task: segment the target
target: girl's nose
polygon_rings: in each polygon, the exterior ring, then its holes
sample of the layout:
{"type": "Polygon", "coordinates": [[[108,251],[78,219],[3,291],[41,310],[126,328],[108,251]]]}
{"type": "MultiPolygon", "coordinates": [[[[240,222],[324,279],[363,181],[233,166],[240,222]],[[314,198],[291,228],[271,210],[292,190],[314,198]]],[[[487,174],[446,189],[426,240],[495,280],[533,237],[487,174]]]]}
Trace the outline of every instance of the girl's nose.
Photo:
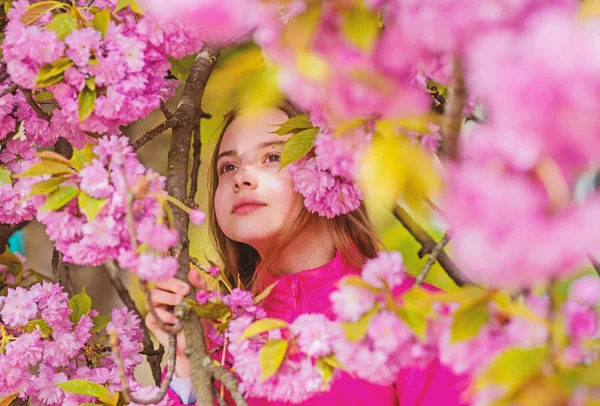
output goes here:
{"type": "Polygon", "coordinates": [[[233,185],[235,190],[246,189],[256,189],[258,182],[256,175],[252,169],[247,166],[244,166],[239,168],[234,177],[234,181],[233,185]]]}

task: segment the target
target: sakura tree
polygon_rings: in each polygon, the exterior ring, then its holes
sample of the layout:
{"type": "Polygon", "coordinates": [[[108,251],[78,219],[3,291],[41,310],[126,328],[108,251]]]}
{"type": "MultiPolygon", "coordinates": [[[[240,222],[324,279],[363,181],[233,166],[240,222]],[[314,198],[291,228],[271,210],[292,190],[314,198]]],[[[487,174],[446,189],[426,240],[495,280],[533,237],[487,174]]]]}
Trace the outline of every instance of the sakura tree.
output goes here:
{"type": "Polygon", "coordinates": [[[473,404],[551,404],[592,405],[600,402],[599,359],[600,266],[594,257],[600,253],[600,195],[595,187],[580,194],[583,177],[598,174],[600,119],[600,2],[592,0],[328,0],[175,0],[105,0],[51,1],[5,0],[1,14],[0,105],[0,217],[2,240],[35,219],[42,223],[55,248],[52,280],[25,266],[23,258],[6,250],[0,257],[0,394],[3,404],[170,404],[165,394],[174,373],[178,332],[185,332],[198,404],[223,403],[223,391],[213,388],[213,379],[240,405],[250,396],[297,403],[327,389],[343,369],[373,383],[390,384],[403,368],[421,366],[435,358],[472,381],[464,399],[473,404]],[[210,77],[224,79],[220,91],[251,108],[287,97],[307,112],[274,129],[279,135],[293,134],[283,148],[282,166],[287,166],[309,212],[331,218],[355,210],[364,201],[395,217],[414,240],[419,261],[406,261],[414,252],[383,251],[365,264],[360,276],[346,277],[331,296],[335,321],[318,314],[304,314],[291,323],[267,317],[260,305],[270,288],[255,296],[228,279],[223,269],[190,256],[188,227],[207,218],[195,202],[201,163],[200,122],[212,119],[204,99],[210,77]],[[214,289],[190,295],[174,309],[179,323],[163,326],[170,336],[167,369],[160,371],[165,349],[154,344],[131,297],[119,276],[120,268],[136,274],[147,297],[149,284],[175,276],[185,282],[191,264],[207,277],[214,289]],[[98,267],[114,285],[124,305],[107,318],[98,314],[84,290],[74,293],[68,273],[59,271],[59,262],[98,267]],[[172,130],[166,178],[140,164],[136,152],[168,129],[172,130]],[[165,120],[132,144],[124,128],[160,108],[165,120]],[[145,356],[157,386],[141,386],[132,375],[145,356]],[[440,291],[425,283],[433,268],[442,269],[453,282],[440,291]],[[181,84],[182,90],[174,113],[166,105],[181,84]],[[237,63],[218,65],[222,53],[237,63]],[[235,374],[225,367],[225,356],[235,367],[235,374]]]}

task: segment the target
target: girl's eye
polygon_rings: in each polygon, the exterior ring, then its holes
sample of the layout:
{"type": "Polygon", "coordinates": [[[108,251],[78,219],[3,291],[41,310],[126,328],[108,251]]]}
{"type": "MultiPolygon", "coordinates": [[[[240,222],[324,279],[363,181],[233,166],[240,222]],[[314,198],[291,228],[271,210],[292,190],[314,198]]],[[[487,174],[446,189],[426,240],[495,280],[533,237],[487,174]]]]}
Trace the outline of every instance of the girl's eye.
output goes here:
{"type": "Polygon", "coordinates": [[[279,162],[281,161],[281,157],[279,153],[272,153],[268,155],[266,159],[266,162],[272,163],[273,162],[279,162]]]}
{"type": "Polygon", "coordinates": [[[235,171],[235,165],[231,163],[223,163],[219,165],[218,169],[218,173],[221,174],[233,171],[234,169],[235,171]]]}

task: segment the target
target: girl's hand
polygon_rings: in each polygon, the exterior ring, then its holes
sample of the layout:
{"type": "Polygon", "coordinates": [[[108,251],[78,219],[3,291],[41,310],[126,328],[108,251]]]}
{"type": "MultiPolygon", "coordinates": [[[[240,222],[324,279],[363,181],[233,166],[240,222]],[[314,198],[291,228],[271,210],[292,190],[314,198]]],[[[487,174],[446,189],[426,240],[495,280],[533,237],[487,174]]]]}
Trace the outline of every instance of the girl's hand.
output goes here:
{"type": "MultiPolygon", "coordinates": [[[[157,316],[166,324],[173,325],[178,321],[174,314],[167,307],[174,306],[183,301],[184,297],[188,294],[190,289],[188,284],[175,278],[171,278],[167,280],[155,283],[156,287],[150,290],[150,299],[152,307],[154,308],[157,316]]],[[[181,378],[187,378],[189,375],[189,361],[185,353],[186,344],[183,330],[177,336],[177,348],[176,375],[181,378]]],[[[158,322],[150,311],[145,318],[146,327],[154,334],[165,349],[168,349],[168,334],[161,329],[158,322]]],[[[188,279],[191,285],[197,290],[206,290],[207,286],[206,281],[194,268],[188,274],[188,279]]]]}

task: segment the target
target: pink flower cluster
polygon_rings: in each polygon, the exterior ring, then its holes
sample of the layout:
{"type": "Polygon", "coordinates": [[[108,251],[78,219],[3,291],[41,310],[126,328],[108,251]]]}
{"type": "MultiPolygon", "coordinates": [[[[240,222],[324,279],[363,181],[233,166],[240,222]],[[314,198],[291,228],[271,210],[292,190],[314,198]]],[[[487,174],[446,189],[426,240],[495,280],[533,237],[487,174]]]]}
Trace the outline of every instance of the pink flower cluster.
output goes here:
{"type": "Polygon", "coordinates": [[[72,183],[78,185],[81,191],[96,199],[106,199],[105,205],[92,221],[88,220],[74,199],[58,211],[39,211],[37,217],[46,227],[46,231],[58,250],[63,253],[65,261],[77,264],[98,266],[107,261],[117,259],[122,268],[131,270],[145,280],[161,280],[173,276],[177,269],[177,258],[162,254],[176,244],[179,238],[177,231],[162,223],[164,199],[166,195],[164,188],[164,178],[146,168],[140,163],[128,142],[128,138],[112,136],[100,139],[94,148],[95,158],[76,174],[72,174],[72,183]],[[126,218],[128,194],[134,195],[134,199],[131,205],[138,250],[134,250],[126,218]]]}
{"type": "MultiPolygon", "coordinates": [[[[183,29],[175,24],[162,27],[154,20],[144,16],[138,23],[137,15],[127,8],[118,12],[118,20],[111,19],[105,35],[93,27],[76,28],[61,41],[55,32],[47,27],[54,14],[48,13],[28,27],[20,21],[29,4],[26,0],[18,0],[9,13],[9,22],[5,31],[6,35],[3,45],[3,53],[11,80],[27,89],[37,89],[36,77],[42,66],[66,60],[70,66],[64,72],[64,76],[59,83],[47,86],[59,108],[54,111],[51,123],[43,122],[38,123],[41,132],[51,133],[45,138],[65,130],[75,140],[85,140],[84,131],[100,134],[119,132],[119,126],[128,124],[147,115],[173,94],[177,81],[165,78],[170,67],[167,56],[180,56],[199,51],[201,41],[191,41],[184,33],[183,29]],[[86,89],[97,94],[92,114],[80,123],[78,95],[86,89]],[[174,33],[173,46],[165,39],[171,34],[170,27],[174,33]]],[[[91,22],[94,16],[87,10],[80,8],[81,16],[91,22]]],[[[107,6],[114,10],[116,4],[98,1],[93,6],[107,6]]],[[[31,114],[27,117],[35,121],[40,120],[31,114]]]]}
{"type": "MultiPolygon", "coordinates": [[[[31,188],[38,180],[30,178],[15,178],[11,176],[11,183],[4,183],[0,182],[0,223],[11,224],[17,224],[21,222],[30,220],[34,217],[36,210],[35,199],[28,198],[31,188]]],[[[30,166],[40,160],[35,155],[35,150],[28,141],[12,139],[8,141],[0,153],[0,171],[6,170],[11,175],[17,175],[23,172],[30,166]]]]}
{"type": "Polygon", "coordinates": [[[473,72],[486,72],[485,77],[495,77],[493,87],[480,75],[469,75],[473,88],[477,89],[489,110],[490,121],[476,129],[463,149],[464,164],[449,167],[447,194],[443,210],[454,232],[453,251],[458,262],[472,280],[492,286],[513,289],[528,287],[571,273],[588,260],[589,253],[600,251],[600,232],[593,225],[595,220],[600,218],[600,195],[594,192],[581,204],[573,202],[573,188],[578,175],[587,169],[600,154],[596,136],[600,130],[600,118],[594,113],[600,106],[600,64],[596,59],[586,62],[594,52],[595,44],[589,39],[600,35],[600,24],[596,21],[586,23],[576,20],[574,16],[547,13],[532,19],[518,35],[510,31],[497,32],[481,40],[470,56],[473,72]],[[563,43],[566,54],[557,55],[547,48],[547,41],[563,43]],[[502,98],[497,91],[498,87],[504,89],[502,98]],[[533,83],[538,91],[530,92],[533,83]]]}
{"type": "Polygon", "coordinates": [[[386,298],[392,295],[393,290],[401,285],[406,277],[402,255],[398,252],[380,252],[377,257],[368,261],[362,269],[361,276],[364,285],[341,282],[339,288],[330,295],[335,315],[347,332],[359,327],[361,319],[367,318],[368,327],[363,336],[353,337],[343,335],[334,341],[335,355],[346,370],[367,381],[380,384],[390,384],[395,381],[401,368],[421,365],[431,359],[435,353],[429,339],[422,341],[417,338],[412,330],[398,316],[393,308],[388,308],[386,298]]]}
{"type": "Polygon", "coordinates": [[[241,379],[240,387],[246,396],[265,398],[270,402],[280,401],[294,403],[299,403],[328,388],[328,384],[315,365],[319,358],[329,356],[333,353],[332,344],[339,335],[339,331],[336,325],[322,314],[303,314],[286,328],[274,329],[251,338],[240,339],[241,335],[253,322],[252,318],[245,315],[230,321],[227,337],[230,343],[228,348],[234,359],[235,370],[241,379]],[[285,358],[275,374],[265,380],[261,380],[260,351],[270,340],[287,340],[288,348],[285,358]]]}
{"type": "MultiPolygon", "coordinates": [[[[98,313],[91,309],[88,314],[83,314],[77,322],[73,322],[68,318],[72,311],[68,305],[68,298],[60,285],[46,282],[32,286],[29,290],[19,287],[8,290],[7,296],[0,297],[0,322],[3,338],[8,343],[0,348],[0,396],[4,397],[17,391],[20,399],[28,399],[35,404],[54,405],[75,405],[92,401],[90,397],[66,393],[54,384],[72,379],[84,379],[103,385],[108,384],[111,391],[119,390],[119,376],[115,362],[109,354],[96,354],[95,366],[89,367],[87,361],[92,361],[88,350],[99,345],[92,336],[93,328],[93,318],[98,313]]],[[[121,334],[122,356],[129,367],[127,371],[129,378],[133,377],[133,368],[141,362],[139,354],[142,336],[139,318],[125,308],[113,309],[112,324],[121,334]]]]}

